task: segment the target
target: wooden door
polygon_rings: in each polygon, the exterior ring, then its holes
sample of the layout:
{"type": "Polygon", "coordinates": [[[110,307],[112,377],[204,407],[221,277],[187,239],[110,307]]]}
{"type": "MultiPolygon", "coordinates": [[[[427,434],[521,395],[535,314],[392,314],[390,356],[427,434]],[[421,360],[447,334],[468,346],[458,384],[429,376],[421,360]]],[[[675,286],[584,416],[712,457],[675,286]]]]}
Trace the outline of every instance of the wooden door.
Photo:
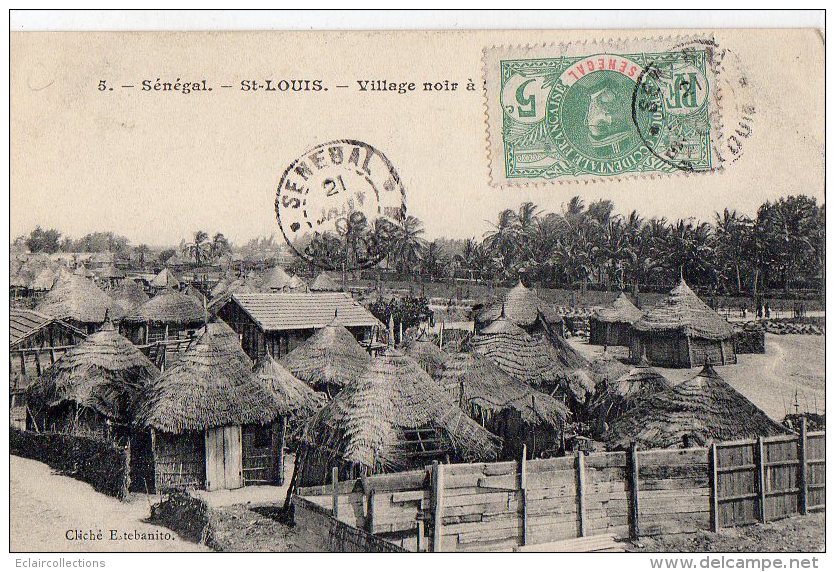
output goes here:
{"type": "Polygon", "coordinates": [[[224,450],[225,489],[235,489],[243,486],[242,455],[242,443],[241,426],[228,426],[223,428],[224,450]]]}
{"type": "Polygon", "coordinates": [[[232,489],[242,487],[242,462],[241,429],[240,425],[223,427],[211,428],[206,431],[206,490],[232,489]]]}

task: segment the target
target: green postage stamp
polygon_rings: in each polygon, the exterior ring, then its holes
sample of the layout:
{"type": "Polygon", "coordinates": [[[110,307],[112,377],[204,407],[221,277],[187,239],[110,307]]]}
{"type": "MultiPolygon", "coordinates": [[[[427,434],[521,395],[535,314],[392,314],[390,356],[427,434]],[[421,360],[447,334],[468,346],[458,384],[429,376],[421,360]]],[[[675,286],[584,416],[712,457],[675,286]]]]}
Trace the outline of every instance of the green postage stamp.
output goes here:
{"type": "Polygon", "coordinates": [[[641,41],[485,49],[485,79],[492,182],[501,186],[551,180],[560,181],[620,177],[645,174],[695,173],[716,170],[718,163],[715,150],[721,134],[712,53],[715,43],[690,39],[682,42],[668,41],[671,47],[659,49],[660,42],[641,41]]]}

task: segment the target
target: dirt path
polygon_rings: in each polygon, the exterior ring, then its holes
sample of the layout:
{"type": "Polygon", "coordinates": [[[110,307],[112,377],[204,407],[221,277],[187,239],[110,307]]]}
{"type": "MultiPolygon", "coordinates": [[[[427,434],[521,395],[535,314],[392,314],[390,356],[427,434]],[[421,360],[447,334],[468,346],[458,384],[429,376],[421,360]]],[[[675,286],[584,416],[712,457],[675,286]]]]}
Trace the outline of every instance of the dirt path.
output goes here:
{"type": "Polygon", "coordinates": [[[33,460],[10,456],[10,547],[13,552],[59,551],[68,552],[102,551],[125,552],[150,551],[204,551],[209,549],[183,540],[169,529],[144,522],[149,514],[149,500],[153,498],[143,495],[124,502],[94,491],[89,484],[67,477],[54,474],[47,465],[33,460]],[[91,535],[95,538],[75,540],[75,536],[91,535]]]}

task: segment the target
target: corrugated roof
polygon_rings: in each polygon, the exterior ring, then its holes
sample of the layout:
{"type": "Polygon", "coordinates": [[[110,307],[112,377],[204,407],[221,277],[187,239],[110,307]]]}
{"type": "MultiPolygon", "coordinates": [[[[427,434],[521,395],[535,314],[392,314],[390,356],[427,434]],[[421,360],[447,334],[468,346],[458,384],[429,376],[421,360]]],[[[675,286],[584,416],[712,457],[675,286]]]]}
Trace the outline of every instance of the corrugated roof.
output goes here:
{"type": "Polygon", "coordinates": [[[332,322],[336,313],[340,324],[346,327],[371,326],[382,326],[381,322],[348,294],[340,292],[278,292],[276,293],[236,293],[231,297],[264,331],[268,331],[322,328],[332,322]]]}
{"type": "MultiPolygon", "coordinates": [[[[10,336],[10,346],[15,344],[47,325],[57,320],[52,317],[37,311],[31,309],[17,308],[10,308],[9,330],[10,336]]],[[[63,323],[66,328],[76,330],[67,324],[63,323]]],[[[81,330],[77,330],[80,335],[81,330]]]]}

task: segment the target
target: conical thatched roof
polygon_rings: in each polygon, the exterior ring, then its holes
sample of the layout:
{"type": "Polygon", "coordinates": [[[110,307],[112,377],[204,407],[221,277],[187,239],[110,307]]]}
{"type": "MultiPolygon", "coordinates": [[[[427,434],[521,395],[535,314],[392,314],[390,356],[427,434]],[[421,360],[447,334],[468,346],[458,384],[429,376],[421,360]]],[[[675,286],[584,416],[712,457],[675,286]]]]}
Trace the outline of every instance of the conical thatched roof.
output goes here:
{"type": "MultiPolygon", "coordinates": [[[[477,461],[494,460],[498,454],[500,441],[465,414],[453,399],[410,358],[392,350],[385,355],[375,358],[360,378],[340,392],[335,399],[311,417],[302,429],[300,438],[308,445],[345,461],[370,468],[372,472],[402,468],[410,465],[409,451],[414,447],[414,438],[409,439],[408,431],[418,429],[435,429],[440,436],[435,455],[442,455],[445,450],[464,460],[477,461]]],[[[412,459],[411,465],[421,465],[426,459],[412,459]]]]}
{"type": "Polygon", "coordinates": [[[332,291],[334,292],[342,290],[341,286],[328,275],[324,272],[321,272],[308,287],[312,291],[332,291]]]}
{"type": "Polygon", "coordinates": [[[699,298],[682,279],[678,286],[671,291],[668,297],[644,314],[642,318],[633,324],[634,329],[642,332],[679,331],[688,336],[710,339],[725,339],[733,336],[733,327],[724,319],[699,298]]]}
{"type": "Polygon", "coordinates": [[[405,354],[418,362],[421,366],[429,375],[434,377],[435,373],[448,357],[424,332],[418,338],[411,341],[405,346],[405,354]]]}
{"type": "Polygon", "coordinates": [[[330,324],[319,330],[301,345],[295,348],[281,359],[280,363],[294,375],[315,389],[323,391],[332,386],[341,388],[353,382],[361,375],[368,365],[370,357],[347,329],[339,324],[337,317],[330,324]]]}
{"type": "Polygon", "coordinates": [[[524,327],[528,327],[536,323],[541,313],[548,323],[560,322],[561,318],[553,305],[539,298],[534,291],[526,288],[521,280],[518,284],[508,291],[500,298],[482,309],[477,315],[477,322],[486,323],[495,321],[504,313],[505,317],[517,325],[524,327]]]}
{"type": "Polygon", "coordinates": [[[149,300],[148,296],[144,291],[141,286],[132,280],[124,282],[108,292],[110,296],[123,312],[120,312],[126,315],[149,300]]]}
{"type": "Polygon", "coordinates": [[[111,318],[121,317],[120,309],[110,297],[90,280],[66,272],[60,276],[52,290],[47,293],[36,309],[43,313],[61,319],[68,319],[84,323],[104,323],[108,311],[111,318]]]}
{"type": "Polygon", "coordinates": [[[220,279],[217,284],[214,285],[210,291],[210,297],[213,299],[224,294],[231,283],[235,282],[233,276],[226,275],[220,279]]]}
{"type": "Polygon", "coordinates": [[[181,281],[168,267],[164,267],[151,281],[151,286],[155,288],[179,288],[181,281]]]}
{"type": "Polygon", "coordinates": [[[601,389],[594,398],[589,407],[592,417],[602,423],[610,423],[621,416],[627,411],[639,404],[642,400],[671,388],[669,381],[649,365],[645,357],[640,363],[618,379],[603,384],[601,389]]]}
{"type": "Polygon", "coordinates": [[[120,422],[129,422],[136,402],[142,388],[159,374],[153,363],[138,349],[115,330],[111,322],[107,321],[101,329],[88,337],[57,360],[29,389],[29,394],[36,408],[57,406],[63,402],[75,402],[79,407],[91,409],[110,419],[120,422]]]}
{"type": "Polygon", "coordinates": [[[256,376],[272,390],[279,404],[279,415],[301,418],[307,417],[324,405],[325,399],[323,395],[315,392],[303,382],[295,377],[281,364],[268,354],[257,367],[256,376]]]}
{"type": "Polygon", "coordinates": [[[461,407],[474,419],[479,420],[483,416],[488,417],[509,409],[518,412],[524,422],[530,425],[547,425],[555,427],[561,427],[570,413],[563,403],[546,394],[540,392],[506,374],[488,359],[471,353],[457,353],[448,358],[436,375],[436,379],[461,407]]]}
{"type": "Polygon", "coordinates": [[[275,266],[265,276],[263,282],[263,288],[266,290],[278,291],[285,290],[297,290],[306,288],[305,282],[300,278],[296,276],[292,276],[279,266],[275,266]]]}
{"type": "Polygon", "coordinates": [[[643,312],[635,306],[624,292],[621,292],[609,308],[600,308],[594,312],[594,316],[598,321],[608,323],[626,323],[631,324],[637,321],[643,316],[643,312]]]}
{"type": "Polygon", "coordinates": [[[149,300],[123,319],[127,322],[140,323],[150,322],[155,323],[164,323],[182,325],[191,325],[203,323],[205,319],[205,310],[194,297],[178,291],[169,289],[161,292],[149,300]]]}
{"type": "Polygon", "coordinates": [[[165,432],[177,434],[188,431],[201,431],[208,428],[253,423],[269,423],[279,415],[279,405],[273,393],[252,372],[251,363],[239,344],[238,336],[223,322],[209,323],[204,332],[181,353],[175,365],[165,371],[144,393],[137,412],[137,422],[165,432]]]}
{"type": "Polygon", "coordinates": [[[722,441],[784,434],[788,432],[784,427],[772,420],[761,410],[722,379],[709,363],[693,378],[675,387],[640,400],[639,404],[612,424],[606,440],[615,447],[626,447],[633,439],[645,448],[659,448],[681,446],[685,437],[689,437],[693,445],[704,445],[712,441],[722,441]]]}

